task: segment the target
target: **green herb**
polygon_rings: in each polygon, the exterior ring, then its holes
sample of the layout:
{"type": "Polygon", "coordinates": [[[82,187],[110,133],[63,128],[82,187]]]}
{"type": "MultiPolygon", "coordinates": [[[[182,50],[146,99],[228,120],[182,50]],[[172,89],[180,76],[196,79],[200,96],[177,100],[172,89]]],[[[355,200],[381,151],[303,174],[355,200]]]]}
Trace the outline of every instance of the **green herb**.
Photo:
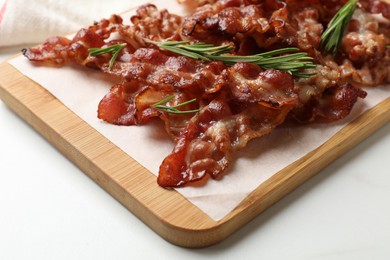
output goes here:
{"type": "Polygon", "coordinates": [[[196,113],[200,111],[199,109],[191,110],[185,110],[183,111],[178,109],[178,108],[194,102],[197,100],[195,98],[179,104],[171,107],[166,105],[167,101],[168,102],[176,96],[174,95],[172,95],[152,105],[151,107],[164,111],[168,113],[179,114],[187,114],[196,113]]]}
{"type": "Polygon", "coordinates": [[[199,43],[194,43],[192,44],[188,41],[173,41],[169,42],[149,42],[158,46],[160,49],[165,50],[195,59],[207,61],[220,61],[230,65],[232,65],[238,62],[254,63],[264,69],[271,69],[287,71],[290,74],[301,77],[310,77],[316,74],[314,73],[305,73],[301,70],[310,69],[317,67],[312,62],[313,58],[308,56],[306,52],[300,52],[298,48],[284,48],[254,55],[242,56],[228,54],[234,47],[229,45],[219,46],[215,46],[211,44],[199,43]]]}
{"type": "Polygon", "coordinates": [[[321,46],[327,54],[331,50],[335,56],[339,49],[345,30],[351,19],[355,11],[357,6],[358,0],[350,0],[339,10],[329,23],[327,28],[323,34],[321,40],[321,46]]]}
{"type": "Polygon", "coordinates": [[[112,45],[108,47],[102,48],[89,48],[89,55],[92,56],[99,56],[105,54],[112,53],[112,56],[109,63],[109,69],[111,70],[115,61],[117,58],[120,52],[126,45],[126,43],[121,43],[123,44],[118,44],[112,45]]]}
{"type": "Polygon", "coordinates": [[[229,45],[221,46],[215,46],[211,44],[199,43],[189,44],[189,41],[170,41],[166,42],[151,42],[159,46],[160,49],[166,50],[185,56],[195,59],[198,59],[206,61],[213,61],[212,57],[207,56],[211,55],[215,56],[230,52],[234,47],[229,45]]]}
{"type": "Polygon", "coordinates": [[[387,45],[386,48],[389,49],[390,49],[390,45],[387,45]]]}

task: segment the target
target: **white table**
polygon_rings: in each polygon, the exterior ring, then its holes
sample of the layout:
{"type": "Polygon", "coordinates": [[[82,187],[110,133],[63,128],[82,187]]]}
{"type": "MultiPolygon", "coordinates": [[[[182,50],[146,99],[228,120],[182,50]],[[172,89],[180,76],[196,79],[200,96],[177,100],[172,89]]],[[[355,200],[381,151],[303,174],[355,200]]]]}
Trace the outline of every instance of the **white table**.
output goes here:
{"type": "MultiPolygon", "coordinates": [[[[369,259],[381,260],[390,259],[390,124],[388,124],[341,158],[223,242],[215,246],[198,250],[185,249],[172,245],[158,236],[91,180],[5,105],[0,100],[0,259],[171,259],[199,259],[203,258],[226,259],[369,259]]],[[[0,61],[16,53],[20,48],[0,49],[0,61]]]]}

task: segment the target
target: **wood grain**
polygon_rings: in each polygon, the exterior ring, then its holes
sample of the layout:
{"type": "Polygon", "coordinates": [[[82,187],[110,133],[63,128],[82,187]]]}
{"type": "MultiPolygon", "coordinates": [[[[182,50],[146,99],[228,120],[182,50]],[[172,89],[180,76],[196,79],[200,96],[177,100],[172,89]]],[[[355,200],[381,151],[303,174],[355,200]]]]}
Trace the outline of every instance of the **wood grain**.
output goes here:
{"type": "Polygon", "coordinates": [[[177,245],[185,247],[204,247],[220,242],[260,213],[318,172],[328,164],[356,145],[374,131],[390,120],[390,98],[373,108],[348,125],[323,145],[287,167],[262,184],[253,192],[237,207],[224,218],[217,223],[175,191],[163,189],[156,184],[156,177],[133,159],[126,154],[81,119],[43,88],[23,75],[10,65],[5,62],[0,65],[0,98],[23,119],[33,127],[86,174],[119,201],[148,226],[165,239],[177,245]]]}

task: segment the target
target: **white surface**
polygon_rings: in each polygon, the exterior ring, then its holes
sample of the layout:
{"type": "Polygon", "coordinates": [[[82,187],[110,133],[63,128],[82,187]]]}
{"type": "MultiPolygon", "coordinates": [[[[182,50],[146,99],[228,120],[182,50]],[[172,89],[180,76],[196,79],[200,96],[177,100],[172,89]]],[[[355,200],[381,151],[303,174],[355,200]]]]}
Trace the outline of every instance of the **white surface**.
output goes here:
{"type": "MultiPolygon", "coordinates": [[[[322,171],[316,176],[220,244],[205,249],[195,250],[179,248],[164,241],[85,175],[28,125],[18,117],[0,101],[0,259],[153,259],[199,259],[203,258],[230,259],[390,259],[390,133],[390,124],[388,124],[344,156],[322,171]]],[[[21,48],[0,49],[0,60],[10,56],[21,48]]]]}

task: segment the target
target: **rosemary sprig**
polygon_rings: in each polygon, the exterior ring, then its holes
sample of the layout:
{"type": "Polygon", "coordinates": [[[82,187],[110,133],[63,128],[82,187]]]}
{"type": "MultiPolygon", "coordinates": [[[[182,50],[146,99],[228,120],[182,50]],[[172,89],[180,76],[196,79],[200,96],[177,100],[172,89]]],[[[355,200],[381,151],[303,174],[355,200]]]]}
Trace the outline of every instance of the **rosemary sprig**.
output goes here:
{"type": "Polygon", "coordinates": [[[192,103],[196,101],[196,98],[189,100],[171,107],[166,105],[167,101],[168,102],[176,96],[174,95],[172,95],[152,105],[151,106],[151,107],[164,111],[168,113],[179,114],[187,114],[196,113],[200,111],[199,109],[191,110],[180,110],[177,108],[179,108],[188,104],[192,103]]]}
{"type": "Polygon", "coordinates": [[[353,15],[355,11],[357,6],[358,0],[349,0],[336,14],[329,23],[328,27],[325,31],[322,36],[320,45],[326,53],[332,51],[335,56],[339,49],[345,30],[353,15]]]}
{"type": "Polygon", "coordinates": [[[211,44],[199,43],[194,43],[192,44],[188,41],[171,41],[167,42],[149,42],[158,46],[160,49],[165,50],[195,59],[207,61],[220,61],[229,65],[233,65],[238,62],[254,63],[264,69],[273,69],[286,71],[293,75],[301,77],[310,77],[316,74],[314,73],[305,73],[300,71],[307,69],[311,69],[317,67],[312,62],[313,58],[308,56],[306,52],[302,52],[297,48],[284,48],[254,55],[242,56],[228,54],[234,47],[229,45],[219,46],[215,46],[211,44]]]}
{"type": "Polygon", "coordinates": [[[218,56],[219,55],[230,52],[234,47],[229,45],[221,46],[215,46],[211,44],[199,43],[189,44],[189,41],[170,41],[166,42],[161,42],[163,43],[155,42],[151,42],[159,46],[160,49],[167,50],[175,53],[195,59],[201,59],[199,60],[209,61],[213,60],[212,57],[208,57],[208,55],[218,56]]]}
{"type": "Polygon", "coordinates": [[[110,47],[100,48],[89,48],[89,55],[92,56],[99,56],[105,54],[112,53],[112,56],[109,63],[109,69],[111,70],[115,61],[117,58],[120,52],[126,45],[126,43],[120,43],[122,44],[117,44],[109,46],[110,47]]]}

